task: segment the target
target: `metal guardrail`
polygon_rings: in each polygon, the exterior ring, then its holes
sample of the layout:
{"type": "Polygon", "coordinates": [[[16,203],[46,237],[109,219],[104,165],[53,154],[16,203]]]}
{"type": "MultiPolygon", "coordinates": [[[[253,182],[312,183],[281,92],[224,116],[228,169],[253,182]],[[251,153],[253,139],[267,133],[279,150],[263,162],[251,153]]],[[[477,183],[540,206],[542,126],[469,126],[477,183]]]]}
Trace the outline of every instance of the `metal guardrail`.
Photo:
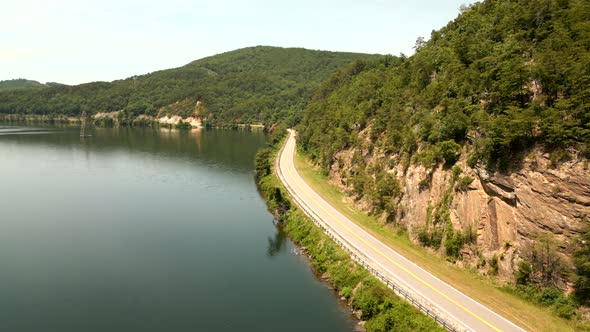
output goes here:
{"type": "Polygon", "coordinates": [[[275,169],[280,180],[286,188],[289,195],[294,200],[307,216],[329,236],[333,240],[341,247],[351,255],[351,257],[384,283],[398,295],[405,299],[420,310],[426,315],[431,317],[444,328],[452,332],[460,332],[454,326],[443,317],[423,304],[405,289],[388,278],[368,263],[365,258],[355,252],[352,245],[340,239],[330,227],[325,225],[320,219],[314,215],[310,208],[295,192],[288,183],[284,180],[284,176],[279,166],[281,156],[283,152],[285,145],[283,145],[275,161],[275,169]]]}

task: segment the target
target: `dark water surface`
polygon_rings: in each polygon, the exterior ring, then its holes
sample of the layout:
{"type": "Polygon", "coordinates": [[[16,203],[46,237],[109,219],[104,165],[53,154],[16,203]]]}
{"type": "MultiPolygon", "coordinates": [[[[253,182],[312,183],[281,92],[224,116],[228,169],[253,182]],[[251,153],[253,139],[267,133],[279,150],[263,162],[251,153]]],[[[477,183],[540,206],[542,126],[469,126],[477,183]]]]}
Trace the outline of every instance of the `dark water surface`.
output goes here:
{"type": "Polygon", "coordinates": [[[180,131],[144,129],[95,129],[91,138],[81,139],[77,128],[39,128],[0,126],[0,331],[352,331],[353,323],[331,291],[314,277],[304,259],[292,253],[293,245],[278,234],[253,182],[253,160],[255,151],[266,142],[262,133],[218,130],[180,131]]]}

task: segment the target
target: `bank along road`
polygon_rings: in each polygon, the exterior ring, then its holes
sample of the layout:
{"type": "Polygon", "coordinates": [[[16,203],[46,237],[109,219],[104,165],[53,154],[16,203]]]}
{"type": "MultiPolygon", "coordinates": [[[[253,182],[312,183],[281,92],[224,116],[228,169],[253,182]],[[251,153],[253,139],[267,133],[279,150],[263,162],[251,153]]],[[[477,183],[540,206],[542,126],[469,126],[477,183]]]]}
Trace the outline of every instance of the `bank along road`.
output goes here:
{"type": "Polygon", "coordinates": [[[277,163],[277,173],[291,196],[304,211],[318,222],[330,233],[365,263],[387,280],[389,285],[395,285],[421,306],[445,322],[449,329],[460,331],[524,331],[524,330],[421,268],[396,252],[381,242],[343,215],[328,203],[307,184],[298,173],[294,165],[295,138],[296,134],[294,130],[289,130],[289,136],[279,156],[277,163]]]}

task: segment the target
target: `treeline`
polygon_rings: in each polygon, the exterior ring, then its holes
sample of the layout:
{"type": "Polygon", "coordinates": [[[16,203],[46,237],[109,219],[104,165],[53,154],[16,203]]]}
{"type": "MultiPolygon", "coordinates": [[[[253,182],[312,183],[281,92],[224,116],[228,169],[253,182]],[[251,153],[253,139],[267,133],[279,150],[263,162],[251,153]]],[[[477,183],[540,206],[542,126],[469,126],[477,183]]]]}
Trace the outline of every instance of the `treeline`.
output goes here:
{"type": "Polygon", "coordinates": [[[410,161],[423,162],[427,167],[440,162],[451,162],[460,145],[467,143],[472,147],[469,160],[471,165],[480,163],[492,168],[507,169],[522,149],[538,144],[555,151],[552,157],[558,160],[564,158],[564,147],[574,147],[585,155],[590,156],[590,4],[583,0],[536,0],[488,1],[464,8],[460,16],[439,31],[433,31],[428,42],[416,41],[416,55],[409,57],[386,57],[373,61],[361,60],[336,74],[321,85],[306,110],[301,129],[301,144],[325,169],[331,165],[336,151],[363,144],[358,133],[366,131],[373,146],[386,152],[402,154],[410,161]]]}
{"type": "Polygon", "coordinates": [[[31,88],[37,88],[44,87],[44,85],[38,81],[22,79],[14,79],[10,80],[0,81],[0,91],[5,91],[22,89],[31,88]]]}
{"type": "Polygon", "coordinates": [[[258,46],[229,52],[198,60],[179,68],[165,70],[112,82],[95,82],[73,86],[53,85],[41,88],[0,91],[0,113],[77,116],[84,112],[91,114],[125,110],[132,118],[143,114],[154,116],[160,112],[166,114],[191,115],[198,99],[211,113],[209,120],[215,124],[250,123],[273,123],[280,119],[293,124],[299,121],[301,113],[310,97],[312,90],[339,68],[357,59],[371,57],[365,54],[319,51],[296,48],[283,48],[258,46]]]}

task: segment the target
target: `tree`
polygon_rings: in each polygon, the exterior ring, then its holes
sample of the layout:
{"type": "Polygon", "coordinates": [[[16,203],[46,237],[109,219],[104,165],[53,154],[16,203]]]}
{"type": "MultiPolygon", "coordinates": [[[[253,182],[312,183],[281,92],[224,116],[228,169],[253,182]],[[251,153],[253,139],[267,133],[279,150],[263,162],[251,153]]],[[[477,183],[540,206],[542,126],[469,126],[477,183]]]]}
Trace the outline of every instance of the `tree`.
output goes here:
{"type": "MultiPolygon", "coordinates": [[[[560,278],[564,276],[563,272],[563,264],[557,252],[557,245],[551,235],[546,233],[539,233],[534,241],[523,250],[523,255],[530,264],[530,269],[533,270],[529,273],[529,277],[532,282],[543,287],[553,287],[560,278]]],[[[526,268],[523,272],[527,272],[526,268]]]]}
{"type": "Polygon", "coordinates": [[[590,227],[581,237],[578,243],[578,247],[574,255],[575,274],[573,279],[575,283],[575,298],[582,304],[590,304],[590,227]]]}
{"type": "Polygon", "coordinates": [[[421,36],[420,36],[416,38],[414,49],[417,51],[423,47],[426,43],[425,38],[421,36]]]}
{"type": "Polygon", "coordinates": [[[515,275],[516,283],[522,285],[526,285],[530,283],[531,279],[531,275],[533,271],[531,265],[528,261],[524,260],[520,260],[518,263],[517,268],[514,273],[515,273],[515,275]]]}
{"type": "Polygon", "coordinates": [[[446,166],[451,166],[456,163],[459,157],[458,151],[462,147],[453,140],[448,140],[446,141],[440,142],[437,146],[439,152],[441,157],[444,161],[446,166]]]}
{"type": "Polygon", "coordinates": [[[255,158],[255,176],[257,183],[262,178],[270,174],[271,170],[271,166],[269,160],[273,149],[268,148],[264,148],[257,151],[255,158]]]}

